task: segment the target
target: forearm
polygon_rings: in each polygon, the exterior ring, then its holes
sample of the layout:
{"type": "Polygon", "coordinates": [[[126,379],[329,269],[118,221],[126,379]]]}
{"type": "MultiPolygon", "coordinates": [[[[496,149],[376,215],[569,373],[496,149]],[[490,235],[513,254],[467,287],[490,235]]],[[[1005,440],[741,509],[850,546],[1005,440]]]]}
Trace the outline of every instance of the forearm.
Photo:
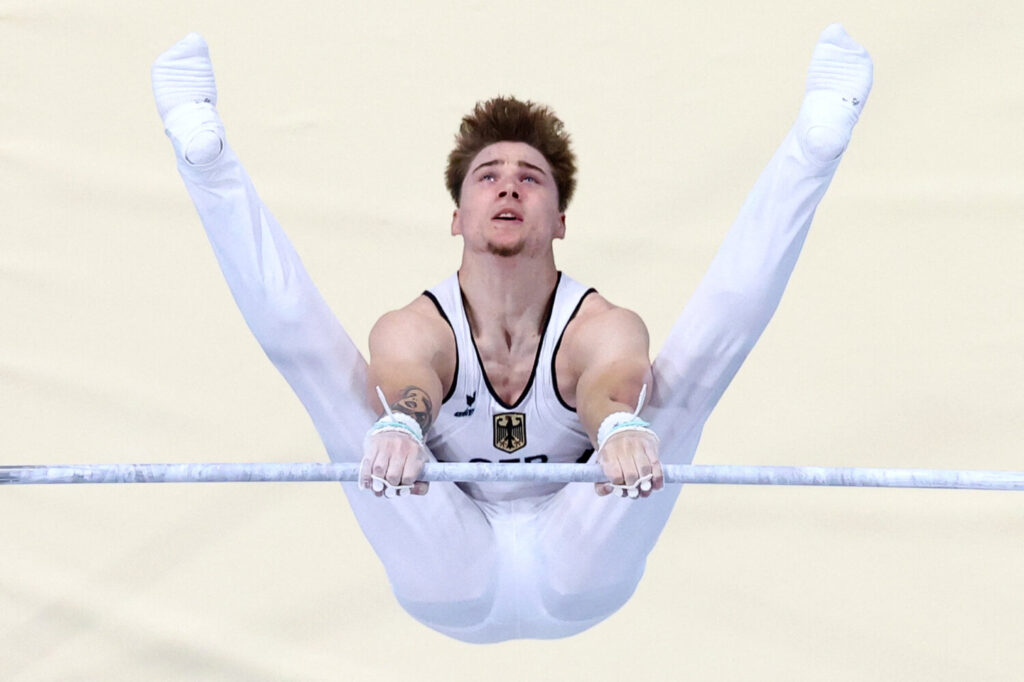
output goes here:
{"type": "Polygon", "coordinates": [[[404,309],[388,313],[380,318],[371,331],[369,340],[370,360],[368,389],[371,401],[379,415],[386,411],[376,393],[379,386],[389,409],[402,412],[415,419],[425,436],[439,413],[445,389],[441,376],[452,376],[455,366],[455,353],[454,342],[447,324],[430,309],[428,315],[415,309],[426,302],[417,300],[404,309]]]}
{"type": "Polygon", "coordinates": [[[592,443],[597,444],[599,428],[606,418],[614,413],[635,411],[643,386],[651,384],[651,370],[649,364],[640,362],[630,362],[611,366],[600,371],[582,375],[577,390],[577,414],[592,443]]]}
{"type": "Polygon", "coordinates": [[[602,496],[616,492],[627,497],[648,497],[653,491],[663,488],[663,477],[658,458],[658,438],[647,422],[637,417],[645,386],[651,382],[650,364],[636,357],[621,360],[585,373],[579,380],[577,412],[596,450],[596,461],[601,464],[608,479],[608,483],[596,484],[595,491],[602,496]]]}
{"type": "Polygon", "coordinates": [[[378,413],[383,413],[385,409],[376,393],[379,387],[390,410],[406,414],[414,419],[425,436],[437,417],[442,399],[442,388],[440,380],[436,375],[422,367],[398,364],[384,364],[375,361],[370,366],[368,387],[371,401],[378,413]]]}
{"type": "Polygon", "coordinates": [[[369,391],[381,417],[366,440],[360,476],[361,487],[373,490],[374,494],[388,496],[410,492],[416,495],[426,494],[429,484],[417,480],[423,464],[431,455],[425,446],[425,438],[439,412],[444,390],[438,369],[432,362],[440,356],[451,356],[452,366],[444,369],[454,369],[454,347],[444,348],[448,332],[444,321],[416,313],[417,301],[403,309],[386,314],[375,325],[370,335],[369,391]]]}

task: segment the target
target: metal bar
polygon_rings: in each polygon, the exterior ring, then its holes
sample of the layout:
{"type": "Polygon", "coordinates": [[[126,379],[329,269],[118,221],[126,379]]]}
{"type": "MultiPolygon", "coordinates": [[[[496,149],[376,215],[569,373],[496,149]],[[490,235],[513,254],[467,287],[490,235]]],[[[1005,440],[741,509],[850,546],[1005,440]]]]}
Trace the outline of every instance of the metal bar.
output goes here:
{"type": "MultiPolygon", "coordinates": [[[[1024,490],[1024,472],[972,470],[710,465],[664,465],[665,482],[676,484],[777,485],[1024,490]]],[[[0,484],[151,483],[356,481],[358,477],[359,463],[212,463],[53,465],[24,465],[0,466],[0,484]]],[[[421,479],[431,481],[480,482],[597,482],[607,480],[599,465],[557,464],[428,463],[421,479]]]]}

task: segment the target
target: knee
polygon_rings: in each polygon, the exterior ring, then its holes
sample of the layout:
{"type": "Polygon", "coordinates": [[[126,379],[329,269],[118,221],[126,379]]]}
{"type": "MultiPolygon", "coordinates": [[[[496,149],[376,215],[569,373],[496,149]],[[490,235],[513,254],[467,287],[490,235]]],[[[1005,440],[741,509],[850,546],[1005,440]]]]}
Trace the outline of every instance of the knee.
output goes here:
{"type": "Polygon", "coordinates": [[[600,583],[559,585],[552,581],[545,582],[540,589],[542,601],[546,610],[551,617],[563,621],[582,621],[606,618],[623,606],[632,597],[643,573],[643,564],[638,572],[600,583]]]}
{"type": "Polygon", "coordinates": [[[395,570],[388,573],[395,597],[404,610],[423,624],[446,633],[444,628],[466,628],[481,624],[490,616],[496,600],[497,584],[492,571],[470,570],[444,572],[427,570],[421,565],[419,570],[396,575],[395,570]]]}
{"type": "Polygon", "coordinates": [[[184,151],[184,157],[187,163],[194,166],[204,166],[214,162],[221,154],[224,148],[224,142],[221,135],[217,131],[209,129],[201,129],[188,141],[184,151]]]}
{"type": "Polygon", "coordinates": [[[803,136],[802,144],[804,151],[812,161],[823,164],[836,160],[845,150],[849,140],[844,138],[839,132],[828,127],[820,126],[813,126],[806,130],[803,136]]]}
{"type": "Polygon", "coordinates": [[[396,591],[395,596],[402,608],[420,623],[451,636],[449,628],[471,628],[482,625],[488,618],[493,610],[494,602],[494,593],[461,599],[450,599],[439,601],[434,601],[405,597],[396,591]]]}
{"type": "Polygon", "coordinates": [[[386,562],[388,577],[395,597],[404,610],[421,623],[435,629],[470,627],[484,622],[492,612],[496,600],[498,584],[497,573],[494,569],[493,557],[486,553],[482,556],[455,561],[447,554],[432,555],[421,553],[418,561],[400,561],[386,562]]]}

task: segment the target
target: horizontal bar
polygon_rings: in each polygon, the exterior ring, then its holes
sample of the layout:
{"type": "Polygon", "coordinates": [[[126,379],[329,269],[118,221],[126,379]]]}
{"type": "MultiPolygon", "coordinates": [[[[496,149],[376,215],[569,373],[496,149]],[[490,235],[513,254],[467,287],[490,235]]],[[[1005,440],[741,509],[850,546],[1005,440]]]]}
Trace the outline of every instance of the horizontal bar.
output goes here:
{"type": "MultiPolygon", "coordinates": [[[[706,465],[663,465],[665,482],[675,484],[782,485],[966,489],[991,490],[1024,490],[1024,472],[1001,471],[825,467],[706,465]]],[[[205,463],[61,465],[26,465],[0,466],[0,484],[147,483],[357,481],[359,463],[205,463]]],[[[557,464],[428,463],[421,479],[430,481],[469,482],[598,482],[608,480],[599,465],[557,464]]]]}

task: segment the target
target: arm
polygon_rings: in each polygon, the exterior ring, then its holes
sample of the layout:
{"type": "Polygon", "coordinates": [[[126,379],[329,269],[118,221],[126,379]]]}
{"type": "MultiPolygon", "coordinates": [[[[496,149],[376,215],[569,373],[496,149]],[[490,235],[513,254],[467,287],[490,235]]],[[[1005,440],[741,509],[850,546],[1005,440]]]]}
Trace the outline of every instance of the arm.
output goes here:
{"type": "MultiPolygon", "coordinates": [[[[564,339],[566,354],[572,376],[578,377],[575,383],[575,401],[578,415],[592,442],[598,445],[597,461],[602,465],[611,484],[632,487],[643,477],[651,476],[651,485],[639,488],[639,496],[648,497],[652,490],[663,488],[663,479],[658,454],[658,439],[647,429],[618,431],[599,442],[599,433],[606,420],[618,421],[617,416],[634,413],[643,386],[651,384],[651,367],[649,359],[649,336],[643,321],[633,312],[612,305],[602,298],[595,295],[593,304],[588,304],[569,328],[564,339]]],[[[598,495],[605,495],[614,490],[607,483],[594,485],[598,495]]]]}
{"type": "Polygon", "coordinates": [[[366,438],[360,481],[361,488],[372,489],[379,497],[385,492],[383,483],[372,478],[382,479],[392,486],[411,486],[412,494],[425,494],[430,484],[417,480],[428,455],[422,440],[437,417],[443,397],[454,373],[456,358],[454,339],[450,329],[423,296],[404,308],[384,315],[375,325],[370,335],[370,362],[368,387],[374,403],[379,403],[376,393],[378,386],[383,393],[392,412],[410,417],[419,429],[419,440],[404,429],[387,428],[394,421],[385,414],[366,438]]]}

